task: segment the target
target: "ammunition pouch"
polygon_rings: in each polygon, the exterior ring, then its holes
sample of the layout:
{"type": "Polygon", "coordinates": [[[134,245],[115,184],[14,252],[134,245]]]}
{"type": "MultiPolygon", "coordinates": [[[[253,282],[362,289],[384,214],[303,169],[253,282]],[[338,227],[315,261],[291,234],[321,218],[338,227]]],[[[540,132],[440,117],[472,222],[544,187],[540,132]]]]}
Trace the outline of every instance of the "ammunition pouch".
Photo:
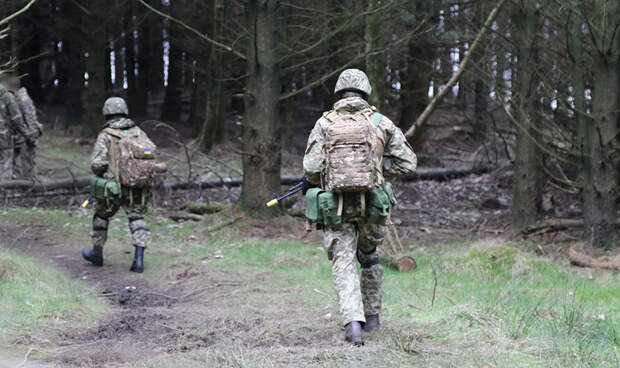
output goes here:
{"type": "MultiPolygon", "coordinates": [[[[306,194],[306,218],[318,227],[323,226],[338,225],[343,223],[342,211],[339,211],[339,195],[333,192],[324,190],[320,188],[310,188],[306,194]]],[[[366,223],[385,225],[387,219],[390,213],[391,207],[397,204],[392,184],[387,181],[383,187],[378,187],[365,194],[366,205],[365,216],[366,223]]]]}
{"type": "Polygon", "coordinates": [[[338,213],[338,195],[330,191],[327,191],[320,188],[311,188],[306,193],[306,217],[313,223],[324,226],[337,225],[342,224],[342,215],[338,213]]]}
{"type": "Polygon", "coordinates": [[[93,176],[90,180],[90,194],[97,200],[105,200],[109,205],[113,204],[116,205],[120,204],[121,189],[119,185],[114,181],[108,180],[97,176],[93,176]]]}
{"type": "Polygon", "coordinates": [[[393,186],[387,181],[383,187],[377,187],[366,194],[367,198],[366,222],[372,224],[385,225],[387,218],[390,213],[391,207],[395,205],[396,201],[393,186]]]}

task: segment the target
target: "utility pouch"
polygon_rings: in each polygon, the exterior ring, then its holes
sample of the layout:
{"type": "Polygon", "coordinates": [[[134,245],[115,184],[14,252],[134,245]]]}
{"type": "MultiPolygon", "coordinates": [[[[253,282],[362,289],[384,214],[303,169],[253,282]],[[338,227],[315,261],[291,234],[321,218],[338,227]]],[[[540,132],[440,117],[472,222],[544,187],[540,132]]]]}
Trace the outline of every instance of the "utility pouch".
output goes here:
{"type": "Polygon", "coordinates": [[[387,217],[389,216],[391,207],[396,204],[396,201],[392,185],[387,181],[383,187],[377,187],[367,194],[367,215],[366,219],[367,223],[382,225],[385,225],[387,217]]]}
{"type": "Polygon", "coordinates": [[[328,226],[333,225],[338,225],[342,223],[342,216],[338,214],[338,194],[318,188],[310,188],[306,194],[306,216],[309,221],[318,225],[328,226]]]}
{"type": "Polygon", "coordinates": [[[116,204],[117,206],[120,202],[120,189],[119,185],[115,181],[107,180],[101,177],[93,176],[90,180],[90,193],[95,199],[100,200],[104,200],[111,204],[116,204]]]}

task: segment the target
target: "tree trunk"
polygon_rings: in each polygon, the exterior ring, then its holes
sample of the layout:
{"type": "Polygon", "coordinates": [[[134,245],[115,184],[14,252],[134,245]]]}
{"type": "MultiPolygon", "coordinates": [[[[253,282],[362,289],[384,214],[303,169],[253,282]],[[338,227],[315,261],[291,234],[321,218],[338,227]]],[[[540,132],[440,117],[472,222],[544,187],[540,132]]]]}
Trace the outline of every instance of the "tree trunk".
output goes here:
{"type": "MultiPolygon", "coordinates": [[[[489,132],[489,126],[486,121],[487,115],[488,104],[489,88],[485,80],[485,76],[480,72],[474,70],[474,94],[475,100],[474,105],[473,126],[473,134],[475,139],[480,142],[485,140],[489,132]]],[[[487,9],[485,1],[479,1],[475,8],[475,13],[474,23],[477,29],[483,27],[485,21],[487,9]]],[[[487,70],[483,65],[485,54],[485,48],[480,48],[473,54],[473,63],[477,65],[478,69],[487,70]]]]}
{"type": "MultiPolygon", "coordinates": [[[[151,41],[149,45],[150,51],[149,55],[150,57],[148,61],[149,65],[148,77],[149,81],[149,90],[152,96],[161,92],[164,83],[163,74],[164,69],[163,48],[163,33],[164,23],[161,18],[157,17],[152,24],[150,38],[151,36],[151,41]]],[[[160,11],[162,7],[161,1],[156,1],[154,7],[160,11]]]]}
{"type": "Polygon", "coordinates": [[[513,185],[512,222],[515,227],[523,227],[536,222],[541,204],[542,194],[542,183],[541,152],[537,144],[539,139],[538,114],[539,101],[536,89],[540,80],[538,76],[538,59],[537,30],[539,15],[537,7],[537,0],[525,0],[521,5],[517,6],[514,16],[515,28],[515,41],[518,49],[517,74],[517,90],[513,102],[516,118],[518,122],[515,153],[513,185]]]}
{"type": "Polygon", "coordinates": [[[280,77],[278,40],[278,13],[280,1],[276,0],[249,0],[247,7],[247,16],[249,36],[247,55],[248,78],[245,97],[246,110],[243,122],[243,164],[244,180],[240,202],[242,209],[256,216],[273,216],[279,213],[278,208],[267,208],[265,204],[274,192],[278,192],[280,187],[281,153],[280,128],[278,103],[280,94],[280,77]]]}
{"type": "MultiPolygon", "coordinates": [[[[174,22],[170,22],[168,38],[169,46],[168,58],[169,60],[168,66],[167,83],[161,114],[160,116],[161,120],[168,121],[178,122],[180,119],[182,99],[181,100],[182,86],[182,82],[183,64],[182,66],[183,53],[179,46],[180,42],[180,26],[174,22]]],[[[179,10],[179,6],[176,2],[172,2],[170,6],[172,15],[176,17],[179,10]]]]}
{"type": "Polygon", "coordinates": [[[134,108],[137,102],[138,96],[137,98],[138,91],[135,71],[136,67],[136,62],[135,41],[134,32],[135,20],[134,20],[136,1],[131,2],[124,7],[128,10],[125,15],[124,28],[123,26],[124,36],[125,60],[125,73],[127,77],[127,101],[130,113],[134,112],[134,108]]]}
{"type": "Polygon", "coordinates": [[[618,33],[619,12],[620,6],[616,0],[604,0],[596,3],[594,25],[593,29],[596,49],[593,53],[593,61],[592,72],[594,80],[592,102],[592,123],[587,125],[589,129],[588,141],[585,147],[589,154],[591,173],[591,177],[585,179],[588,187],[584,191],[584,204],[588,212],[584,212],[584,218],[586,225],[586,235],[594,246],[604,246],[615,245],[617,235],[614,225],[616,217],[616,206],[618,178],[617,169],[613,162],[612,155],[614,144],[617,138],[618,104],[620,41],[618,33]]]}
{"type": "Polygon", "coordinates": [[[88,54],[87,60],[88,84],[87,92],[86,131],[87,134],[95,134],[103,125],[104,120],[101,112],[101,108],[106,97],[105,82],[105,61],[106,39],[105,18],[106,20],[108,5],[101,1],[93,1],[88,3],[88,11],[91,15],[84,17],[83,30],[86,35],[86,46],[88,54]]]}
{"type": "MultiPolygon", "coordinates": [[[[406,127],[422,113],[428,103],[428,94],[429,84],[431,79],[433,62],[436,56],[436,52],[433,43],[432,36],[428,34],[424,34],[418,39],[414,39],[409,43],[408,48],[407,68],[403,78],[404,82],[402,88],[404,92],[403,101],[403,107],[399,126],[406,127]]],[[[428,27],[432,27],[438,23],[438,15],[434,3],[426,0],[412,0],[415,11],[420,16],[417,21],[421,21],[427,16],[428,27]]],[[[415,150],[420,150],[421,142],[413,142],[415,150]]]]}
{"type": "MultiPolygon", "coordinates": [[[[367,56],[365,60],[366,68],[366,72],[369,78],[373,90],[368,100],[370,104],[375,106],[379,111],[383,111],[386,105],[387,93],[386,68],[386,59],[384,54],[367,56]]],[[[369,53],[374,50],[378,49],[381,45],[381,13],[375,12],[365,17],[365,52],[369,53]]],[[[381,6],[382,0],[367,0],[367,11],[371,12],[375,9],[381,6]]]]}
{"type": "Polygon", "coordinates": [[[84,88],[84,64],[82,48],[81,10],[68,1],[64,1],[62,11],[65,19],[63,32],[62,63],[66,65],[71,65],[64,74],[66,79],[65,86],[63,93],[65,97],[64,101],[65,117],[65,125],[77,125],[81,124],[84,111],[82,99],[82,95],[84,88]]]}
{"type": "Polygon", "coordinates": [[[20,44],[18,48],[19,53],[14,56],[21,60],[30,60],[18,63],[18,74],[27,76],[21,80],[23,86],[27,88],[30,96],[36,102],[43,102],[44,93],[43,95],[40,67],[41,58],[37,57],[33,58],[33,56],[42,54],[42,44],[46,34],[39,29],[44,20],[42,13],[44,4],[37,3],[29,10],[29,16],[24,16],[18,17],[14,23],[16,36],[19,38],[20,44]]]}
{"type": "MultiPolygon", "coordinates": [[[[225,124],[223,106],[224,106],[223,89],[223,83],[221,80],[223,77],[223,53],[220,48],[212,47],[209,56],[207,70],[207,76],[206,115],[202,128],[200,136],[200,149],[204,152],[210,151],[213,146],[225,140],[225,124]]],[[[211,33],[215,40],[220,40],[223,35],[223,26],[226,16],[226,5],[224,0],[214,0],[213,3],[211,27],[211,33]]]]}
{"type": "Polygon", "coordinates": [[[151,73],[152,63],[158,65],[156,61],[151,59],[150,51],[152,46],[152,40],[151,36],[152,30],[152,25],[155,21],[154,17],[145,7],[140,7],[136,10],[140,17],[146,17],[138,27],[138,55],[137,59],[138,65],[138,73],[136,81],[137,91],[133,108],[136,115],[142,115],[146,114],[148,105],[150,85],[149,81],[149,77],[151,73]]]}
{"type": "MultiPolygon", "coordinates": [[[[584,218],[591,218],[593,211],[593,202],[592,171],[589,146],[590,138],[589,118],[586,112],[585,87],[584,56],[582,27],[583,21],[579,11],[581,0],[571,0],[571,7],[568,22],[567,44],[572,63],[571,68],[571,84],[573,89],[573,93],[575,114],[575,119],[577,130],[577,139],[576,146],[580,153],[582,191],[582,198],[584,218]]],[[[592,236],[589,225],[584,232],[584,237],[587,241],[592,236]]]]}

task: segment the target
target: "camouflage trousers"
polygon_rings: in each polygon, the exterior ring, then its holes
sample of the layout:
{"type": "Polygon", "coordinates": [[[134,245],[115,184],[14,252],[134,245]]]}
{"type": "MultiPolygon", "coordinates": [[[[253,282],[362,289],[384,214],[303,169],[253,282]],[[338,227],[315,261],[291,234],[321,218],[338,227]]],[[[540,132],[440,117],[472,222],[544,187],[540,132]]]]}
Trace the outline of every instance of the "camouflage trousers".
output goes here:
{"type": "Polygon", "coordinates": [[[16,177],[19,178],[29,179],[35,177],[35,147],[24,144],[15,147],[14,151],[13,162],[14,172],[16,177]]]}
{"type": "MultiPolygon", "coordinates": [[[[11,180],[13,177],[13,148],[0,148],[0,180],[11,180]]],[[[2,143],[0,141],[0,146],[2,143]]]]}
{"type": "Polygon", "coordinates": [[[131,203],[128,198],[123,198],[120,205],[109,204],[102,200],[97,200],[95,207],[95,213],[93,219],[93,230],[91,234],[91,238],[93,246],[103,247],[107,240],[107,235],[109,223],[109,219],[116,214],[121,207],[128,216],[129,224],[129,229],[131,233],[133,245],[139,247],[146,247],[150,244],[151,238],[151,232],[146,226],[144,218],[147,211],[146,205],[131,203]]]}
{"type": "Polygon", "coordinates": [[[382,243],[386,233],[386,227],[382,225],[359,223],[343,223],[345,224],[330,227],[325,229],[324,244],[329,258],[332,262],[332,271],[334,283],[338,298],[343,325],[353,321],[365,322],[365,315],[380,314],[382,299],[381,285],[383,278],[383,269],[378,260],[377,247],[382,243]],[[361,280],[357,271],[357,262],[361,263],[361,280]]]}

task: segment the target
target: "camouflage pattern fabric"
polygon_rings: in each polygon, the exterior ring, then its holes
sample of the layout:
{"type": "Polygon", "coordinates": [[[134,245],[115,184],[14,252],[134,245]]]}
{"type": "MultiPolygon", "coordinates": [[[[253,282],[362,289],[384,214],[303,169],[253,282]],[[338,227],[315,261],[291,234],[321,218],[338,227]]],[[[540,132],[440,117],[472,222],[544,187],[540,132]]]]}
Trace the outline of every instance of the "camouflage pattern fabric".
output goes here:
{"type": "Polygon", "coordinates": [[[13,160],[14,176],[17,178],[22,178],[26,179],[33,178],[36,174],[36,156],[36,145],[38,138],[42,135],[43,127],[38,120],[36,109],[33,102],[26,89],[22,87],[14,93],[17,102],[29,132],[30,144],[26,144],[25,140],[15,136],[15,141],[20,142],[15,145],[13,160]]]}
{"type": "Polygon", "coordinates": [[[35,139],[41,136],[43,131],[43,127],[39,120],[37,115],[36,108],[33,101],[24,86],[15,92],[15,96],[19,106],[25,122],[27,126],[31,136],[35,139]]]}
{"type": "Polygon", "coordinates": [[[148,188],[154,184],[157,162],[155,159],[157,155],[157,147],[137,125],[130,128],[122,130],[109,127],[103,131],[113,138],[109,150],[108,148],[109,162],[108,169],[115,177],[117,182],[125,186],[135,188],[148,188]]]}
{"type": "Polygon", "coordinates": [[[382,177],[379,177],[377,168],[382,158],[383,147],[377,147],[377,130],[374,125],[371,118],[373,111],[368,108],[358,111],[350,112],[344,109],[333,110],[322,117],[330,122],[324,125],[326,158],[323,184],[327,190],[338,192],[363,192],[372,190],[377,183],[382,183],[382,177]]]}
{"type": "MultiPolygon", "coordinates": [[[[417,158],[402,132],[391,120],[384,116],[380,121],[377,133],[377,137],[379,141],[379,146],[383,146],[383,153],[391,155],[389,167],[382,167],[382,175],[386,180],[409,174],[415,171],[417,164],[417,158]]],[[[322,116],[317,122],[310,134],[303,161],[304,173],[311,183],[317,185],[321,185],[321,175],[325,169],[326,165],[326,155],[325,150],[327,125],[331,123],[322,116]]],[[[370,108],[369,104],[361,98],[356,97],[342,99],[335,103],[334,110],[339,111],[355,112],[370,108]]]]}
{"type": "MultiPolygon", "coordinates": [[[[95,206],[95,214],[93,218],[93,230],[91,234],[91,238],[93,246],[103,247],[107,240],[107,235],[109,219],[117,213],[120,208],[123,208],[129,219],[129,227],[132,237],[132,245],[139,247],[146,247],[150,244],[151,238],[151,234],[144,221],[144,217],[148,208],[140,203],[131,203],[129,198],[126,196],[121,199],[120,205],[109,204],[101,200],[97,200],[95,206]]],[[[135,193],[135,198],[140,198],[141,193],[135,193]]],[[[133,190],[136,192],[140,192],[140,190],[133,190]]]]}
{"type": "Polygon", "coordinates": [[[29,133],[15,97],[12,93],[7,90],[3,85],[0,85],[0,179],[4,180],[13,178],[13,150],[16,143],[24,142],[29,133]]]}
{"type": "MultiPolygon", "coordinates": [[[[13,176],[13,149],[0,148],[0,180],[11,180],[13,176]]],[[[11,140],[4,140],[0,137],[0,141],[0,145],[11,144],[11,140]]],[[[2,135],[1,127],[2,123],[0,120],[0,136],[2,135]]]]}
{"type": "MultiPolygon", "coordinates": [[[[361,201],[359,193],[343,193],[343,224],[325,228],[324,243],[329,259],[333,262],[332,269],[335,288],[338,296],[343,325],[353,321],[365,322],[365,315],[379,314],[381,307],[381,286],[384,272],[378,261],[377,248],[383,241],[386,231],[385,225],[366,224],[361,212],[361,201]],[[361,280],[357,272],[356,258],[362,265],[361,280]]],[[[417,165],[417,158],[402,132],[386,117],[382,117],[377,128],[377,159],[381,161],[382,153],[391,155],[391,165],[380,167],[381,174],[385,179],[389,179],[413,173],[417,165]]],[[[309,137],[303,163],[304,173],[309,181],[316,185],[322,185],[322,176],[326,167],[326,133],[329,120],[323,117],[318,120],[309,137]]],[[[335,111],[353,113],[371,108],[364,99],[357,97],[340,99],[334,106],[335,111]]]]}
{"type": "MultiPolygon", "coordinates": [[[[98,176],[103,177],[109,180],[115,180],[114,175],[108,170],[110,162],[110,157],[109,153],[112,142],[115,138],[109,134],[104,129],[98,136],[91,157],[91,169],[94,174],[98,176]]],[[[130,118],[117,118],[111,120],[106,123],[106,127],[122,130],[128,130],[136,125],[130,118]]]]}
{"type": "MultiPolygon", "coordinates": [[[[109,204],[104,200],[97,200],[95,207],[95,214],[93,218],[93,231],[91,237],[94,246],[103,246],[107,239],[107,231],[109,219],[117,213],[120,208],[123,208],[129,219],[129,227],[132,234],[133,246],[146,247],[150,244],[151,238],[150,230],[146,226],[144,219],[147,210],[147,206],[142,200],[143,189],[132,189],[124,187],[122,189],[123,194],[119,205],[109,204]]],[[[98,135],[91,158],[91,170],[96,175],[110,180],[114,180],[114,175],[109,171],[110,157],[110,148],[114,137],[104,131],[98,135]]],[[[132,128],[136,125],[131,119],[125,118],[118,118],[110,120],[106,124],[106,128],[125,130],[132,128]]]]}
{"type": "Polygon", "coordinates": [[[36,151],[35,146],[32,146],[25,144],[14,147],[13,161],[14,177],[17,178],[29,179],[36,176],[36,151]]]}
{"type": "Polygon", "coordinates": [[[341,225],[332,226],[325,230],[324,239],[324,245],[329,258],[332,262],[332,272],[334,283],[338,298],[343,326],[353,321],[365,322],[365,315],[380,314],[382,298],[381,286],[383,275],[383,268],[378,262],[377,248],[383,241],[385,234],[385,226],[359,223],[346,223],[341,225]],[[358,260],[362,266],[361,281],[357,271],[357,264],[358,260]]]}
{"type": "Polygon", "coordinates": [[[129,115],[128,107],[124,99],[117,97],[111,97],[106,100],[103,105],[102,112],[104,116],[120,114],[129,115]]]}
{"type": "Polygon", "coordinates": [[[362,71],[358,69],[347,69],[342,72],[339,77],[336,83],[335,88],[335,93],[337,93],[349,90],[350,91],[359,91],[369,96],[372,92],[372,88],[370,84],[369,80],[366,74],[362,71]]]}

